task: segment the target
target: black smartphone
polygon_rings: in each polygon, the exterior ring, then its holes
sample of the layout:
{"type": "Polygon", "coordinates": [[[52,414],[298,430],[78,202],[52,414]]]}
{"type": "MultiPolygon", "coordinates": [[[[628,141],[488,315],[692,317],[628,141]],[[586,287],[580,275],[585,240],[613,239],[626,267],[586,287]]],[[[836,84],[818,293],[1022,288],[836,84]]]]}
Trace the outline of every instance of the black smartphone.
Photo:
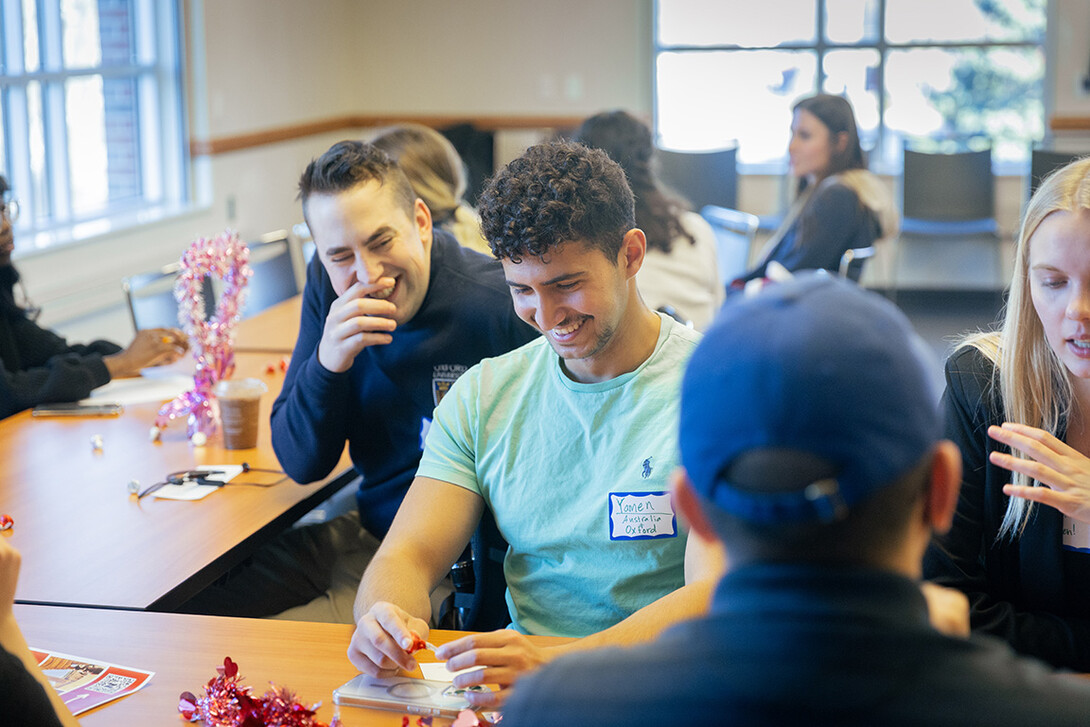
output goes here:
{"type": "Polygon", "coordinates": [[[73,402],[71,403],[62,403],[44,404],[34,407],[32,411],[32,417],[86,416],[116,416],[122,413],[124,406],[115,402],[107,402],[91,404],[73,402]]]}

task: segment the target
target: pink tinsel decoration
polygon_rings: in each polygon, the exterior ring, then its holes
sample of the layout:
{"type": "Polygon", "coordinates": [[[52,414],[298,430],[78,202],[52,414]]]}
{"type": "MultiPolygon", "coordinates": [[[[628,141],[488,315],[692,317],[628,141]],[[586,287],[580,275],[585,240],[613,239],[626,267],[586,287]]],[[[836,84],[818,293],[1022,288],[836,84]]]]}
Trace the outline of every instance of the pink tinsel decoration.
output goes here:
{"type": "Polygon", "coordinates": [[[245,300],[246,288],[253,271],[248,264],[249,248],[230,230],[213,239],[199,238],[185,252],[181,260],[181,271],[175,283],[174,293],[179,305],[179,322],[189,338],[196,365],[193,389],[182,394],[159,410],[155,423],[157,430],[164,430],[173,419],[187,416],[187,436],[191,438],[199,431],[206,439],[216,433],[218,414],[212,389],[216,382],[231,375],[234,368],[233,334],[245,300]],[[212,320],[205,319],[204,279],[207,275],[223,279],[224,285],[212,320]]]}
{"type": "Polygon", "coordinates": [[[205,696],[197,697],[189,691],[180,696],[178,709],[184,718],[191,722],[202,720],[206,727],[328,727],[323,723],[313,718],[318,705],[307,707],[301,704],[288,690],[274,685],[261,697],[252,696],[252,687],[242,685],[237,664],[226,656],[223,666],[217,668],[218,675],[210,680],[205,688],[205,696]]]}

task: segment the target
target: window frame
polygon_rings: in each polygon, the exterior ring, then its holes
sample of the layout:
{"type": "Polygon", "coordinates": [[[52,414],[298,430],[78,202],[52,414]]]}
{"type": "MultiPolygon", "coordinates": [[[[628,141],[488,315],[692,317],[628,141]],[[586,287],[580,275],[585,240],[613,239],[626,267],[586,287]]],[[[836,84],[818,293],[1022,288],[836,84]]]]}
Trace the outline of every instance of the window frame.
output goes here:
{"type": "MultiPolygon", "coordinates": [[[[874,146],[875,150],[883,148],[888,130],[886,123],[886,61],[890,52],[930,49],[952,50],[963,49],[1037,48],[1045,56],[1045,43],[1050,16],[1048,0],[1045,9],[1045,26],[1037,40],[1003,41],[937,41],[896,43],[887,40],[886,17],[887,0],[877,0],[877,39],[852,42],[836,42],[826,40],[826,8],[830,0],[813,0],[816,17],[814,43],[786,42],[781,44],[744,46],[736,44],[664,44],[659,41],[659,5],[669,0],[652,0],[652,101],[655,136],[659,139],[659,93],[658,60],[661,53],[742,52],[767,51],[812,51],[816,57],[816,74],[814,94],[823,89],[826,81],[825,58],[829,52],[844,50],[875,50],[878,54],[876,94],[879,120],[874,146]]],[[[739,162],[739,173],[782,173],[787,169],[786,148],[782,158],[761,163],[739,162]]],[[[1028,169],[1029,159],[1028,155],[1023,162],[992,162],[1000,171],[1022,173],[1028,169]]],[[[1046,58],[1045,71],[1042,77],[1042,90],[1043,112],[1048,96],[1049,71],[1046,58]]],[[[881,160],[871,165],[886,173],[899,174],[901,161],[897,160],[896,167],[888,170],[881,160]]]]}
{"type": "Polygon", "coordinates": [[[0,173],[6,174],[22,209],[17,225],[17,256],[82,240],[188,209],[190,177],[183,56],[183,9],[181,0],[131,0],[132,59],[123,64],[101,59],[94,66],[64,68],[61,0],[35,0],[33,7],[37,14],[38,68],[26,70],[26,37],[23,32],[24,4],[21,0],[0,0],[0,116],[3,132],[0,142],[0,173]],[[131,79],[135,95],[134,108],[138,182],[135,196],[107,200],[103,209],[80,213],[74,212],[69,164],[69,131],[66,112],[66,84],[73,79],[131,79]],[[32,127],[29,98],[32,85],[40,88],[44,161],[40,181],[36,178],[31,157],[32,127]]]}

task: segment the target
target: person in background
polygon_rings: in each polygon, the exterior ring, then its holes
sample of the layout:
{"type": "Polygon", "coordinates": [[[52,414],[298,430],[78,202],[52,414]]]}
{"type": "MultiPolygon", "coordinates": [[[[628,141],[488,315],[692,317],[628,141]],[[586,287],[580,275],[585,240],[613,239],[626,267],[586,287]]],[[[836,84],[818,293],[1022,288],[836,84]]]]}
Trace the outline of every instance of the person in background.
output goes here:
{"type": "Polygon", "coordinates": [[[682,199],[668,190],[654,173],[654,148],[651,132],[646,124],[622,109],[595,115],[586,119],[575,134],[574,140],[589,147],[602,149],[623,168],[635,198],[636,224],[647,237],[647,254],[637,277],[637,284],[644,301],[653,309],[663,311],[671,309],[682,319],[692,323],[697,330],[702,330],[708,325],[723,302],[725,291],[719,278],[715,234],[707,222],[699,215],[691,211],[682,199]]]}
{"type": "MultiPolygon", "coordinates": [[[[733,283],[731,287],[739,287],[749,280],[765,277],[768,264],[774,260],[790,271],[819,268],[837,272],[842,255],[849,249],[867,247],[882,239],[895,236],[899,228],[899,217],[889,192],[879,178],[867,171],[852,107],[846,99],[837,95],[819,94],[799,101],[794,107],[789,152],[790,173],[797,178],[796,197],[779,227],[764,245],[756,267],[733,283]]],[[[849,277],[857,281],[863,268],[861,260],[849,268],[849,277]]]]}
{"type": "Polygon", "coordinates": [[[458,379],[436,409],[416,476],[387,536],[361,581],[356,607],[357,627],[347,654],[358,669],[374,676],[388,676],[416,664],[405,648],[428,633],[429,595],[463,550],[487,507],[509,545],[503,562],[512,628],[474,634],[443,645],[434,653],[451,671],[482,666],[454,677],[457,688],[497,683],[502,690],[465,693],[477,707],[501,703],[510,684],[563,650],[648,640],[668,625],[703,612],[721,563],[718,552],[696,550],[678,526],[665,488],[677,454],[677,407],[681,370],[701,335],[645,306],[634,283],[646,250],[643,232],[635,227],[633,198],[621,168],[602,151],[565,141],[533,146],[492,178],[481,196],[483,228],[503,268],[516,313],[542,333],[542,338],[502,356],[483,360],[458,379]],[[537,648],[524,634],[582,637],[563,647],[537,648]]]}
{"type": "Polygon", "coordinates": [[[36,324],[37,311],[19,304],[14,291],[20,283],[19,273],[11,262],[14,245],[13,224],[19,210],[6,179],[0,175],[0,372],[6,384],[0,391],[0,419],[40,404],[75,401],[88,397],[92,390],[107,383],[112,379],[139,375],[141,368],[173,363],[188,349],[188,342],[181,330],[160,328],[141,330],[126,349],[108,341],[97,341],[84,345],[67,343],[63,338],[36,324]]]}
{"type": "Polygon", "coordinates": [[[945,405],[947,435],[960,446],[966,466],[954,529],[934,543],[925,562],[925,575],[939,583],[961,589],[970,597],[973,629],[1001,636],[1022,652],[1067,668],[1090,672],[1090,478],[1090,159],[1071,163],[1047,178],[1033,195],[1023,220],[1004,317],[997,331],[969,336],[947,361],[945,405]]]}
{"type": "Polygon", "coordinates": [[[7,537],[0,537],[0,711],[3,715],[3,724],[14,727],[78,727],[78,723],[40,669],[36,660],[30,651],[13,613],[14,598],[21,562],[21,555],[8,541],[7,537]]]}
{"type": "Polygon", "coordinates": [[[690,538],[722,543],[729,555],[729,568],[717,588],[708,614],[670,629],[655,642],[623,650],[601,650],[562,657],[516,683],[504,710],[504,727],[585,724],[602,726],[735,724],[744,725],[1080,725],[1090,713],[1090,681],[1051,673],[1042,663],[1016,656],[1005,644],[987,637],[968,637],[968,603],[961,594],[921,583],[921,558],[933,533],[947,530],[954,516],[960,475],[959,451],[942,433],[926,347],[897,308],[879,296],[828,274],[808,273],[727,304],[691,358],[682,386],[680,422],[681,465],[673,478],[674,501],[691,528],[690,538]]]}
{"type": "Polygon", "coordinates": [[[492,254],[481,232],[479,218],[464,200],[467,184],[465,168],[462,160],[452,144],[439,132],[419,124],[401,124],[381,131],[370,143],[388,154],[402,169],[416,193],[425,203],[431,212],[433,225],[450,233],[464,246],[487,255],[492,254]]]}

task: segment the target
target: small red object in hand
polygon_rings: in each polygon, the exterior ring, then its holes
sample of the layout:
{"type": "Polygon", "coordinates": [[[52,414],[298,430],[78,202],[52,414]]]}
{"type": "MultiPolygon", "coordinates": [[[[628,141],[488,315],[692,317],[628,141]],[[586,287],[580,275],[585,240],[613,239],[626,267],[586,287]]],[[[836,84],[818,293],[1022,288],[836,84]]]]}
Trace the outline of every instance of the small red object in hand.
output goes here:
{"type": "Polygon", "coordinates": [[[409,648],[406,650],[408,654],[412,654],[420,650],[427,648],[427,642],[414,632],[412,632],[413,641],[409,648]]]}
{"type": "Polygon", "coordinates": [[[0,530],[7,530],[11,529],[14,525],[14,520],[11,515],[5,514],[0,514],[0,530]]]}

